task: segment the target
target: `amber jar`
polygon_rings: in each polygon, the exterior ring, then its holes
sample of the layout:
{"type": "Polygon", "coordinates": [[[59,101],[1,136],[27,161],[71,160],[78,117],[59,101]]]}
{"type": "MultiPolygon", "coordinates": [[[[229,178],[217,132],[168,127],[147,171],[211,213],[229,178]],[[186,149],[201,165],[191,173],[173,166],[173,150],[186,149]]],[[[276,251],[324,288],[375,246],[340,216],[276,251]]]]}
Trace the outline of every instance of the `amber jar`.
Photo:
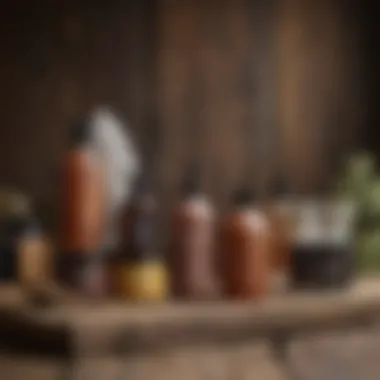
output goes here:
{"type": "MultiPolygon", "coordinates": [[[[89,285],[93,286],[97,280],[103,277],[99,275],[101,261],[99,257],[101,248],[101,244],[104,237],[104,226],[106,218],[106,185],[104,167],[101,157],[92,144],[92,127],[87,120],[73,127],[70,140],[70,148],[64,160],[63,167],[60,236],[60,256],[58,260],[58,276],[65,282],[78,287],[89,285]],[[91,277],[94,281],[84,280],[91,277]],[[93,270],[98,274],[92,276],[93,270]]],[[[102,286],[98,283],[94,288],[97,292],[102,286]]]]}
{"type": "Polygon", "coordinates": [[[0,187],[0,282],[7,282],[17,280],[18,260],[18,243],[24,231],[31,214],[31,207],[28,198],[14,189],[0,187]]]}
{"type": "Polygon", "coordinates": [[[283,179],[279,178],[271,185],[269,192],[269,198],[266,203],[265,212],[269,221],[270,233],[270,263],[273,276],[273,284],[276,289],[284,289],[288,284],[291,261],[291,257],[295,243],[295,228],[294,211],[289,189],[288,185],[283,179]]]}
{"type": "Polygon", "coordinates": [[[233,197],[233,207],[230,213],[222,220],[219,239],[219,245],[221,263],[220,268],[224,291],[227,297],[235,299],[258,299],[264,297],[269,293],[270,287],[270,242],[269,225],[265,214],[256,207],[254,194],[250,191],[242,189],[236,192],[233,197]]]}
{"type": "Polygon", "coordinates": [[[18,276],[18,280],[22,286],[28,287],[31,286],[38,286],[46,284],[52,280],[53,274],[53,252],[51,243],[38,222],[35,220],[29,220],[26,224],[24,230],[18,239],[17,248],[18,276]]]}
{"type": "Polygon", "coordinates": [[[170,237],[171,241],[169,254],[170,262],[172,290],[175,297],[191,299],[206,299],[213,298],[217,292],[214,256],[215,258],[215,217],[212,205],[205,194],[201,191],[199,175],[199,171],[195,169],[190,170],[185,179],[182,190],[182,198],[173,211],[171,222],[170,237]]]}
{"type": "Polygon", "coordinates": [[[118,289],[119,293],[124,299],[132,301],[160,301],[166,298],[168,290],[168,277],[167,270],[164,259],[158,250],[156,237],[157,227],[157,216],[158,206],[152,193],[148,190],[143,178],[138,180],[132,199],[126,206],[121,219],[121,243],[120,250],[117,261],[118,263],[117,267],[113,264],[117,271],[114,283],[114,287],[118,289]]]}

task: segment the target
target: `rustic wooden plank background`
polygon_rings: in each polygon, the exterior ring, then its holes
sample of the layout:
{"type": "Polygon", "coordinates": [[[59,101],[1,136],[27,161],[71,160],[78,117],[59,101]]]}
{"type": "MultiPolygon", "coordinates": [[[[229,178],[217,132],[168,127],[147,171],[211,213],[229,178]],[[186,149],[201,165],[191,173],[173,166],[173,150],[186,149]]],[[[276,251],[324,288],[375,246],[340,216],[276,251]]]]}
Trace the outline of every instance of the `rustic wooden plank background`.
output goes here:
{"type": "Polygon", "coordinates": [[[166,210],[170,205],[191,151],[198,151],[204,167],[204,185],[221,206],[225,205],[228,192],[246,176],[248,170],[243,131],[245,126],[254,124],[249,180],[259,184],[274,171],[284,170],[290,177],[295,189],[309,190],[328,178],[332,151],[339,153],[361,145],[366,133],[363,128],[365,93],[362,79],[359,31],[354,21],[346,15],[344,1],[317,1],[285,0],[254,2],[243,0],[201,1],[190,0],[124,1],[39,1],[25,5],[22,1],[2,1],[0,12],[1,36],[0,85],[0,182],[15,182],[36,197],[43,197],[54,190],[54,172],[64,149],[69,123],[92,106],[104,101],[110,103],[127,119],[140,145],[145,145],[144,128],[153,121],[163,129],[164,146],[159,157],[159,188],[166,210]],[[190,137],[189,127],[192,123],[200,126],[201,143],[190,137]],[[278,153],[265,160],[261,152],[267,148],[278,153]]]}
{"type": "Polygon", "coordinates": [[[336,1],[304,2],[296,0],[283,1],[279,14],[280,62],[279,74],[280,78],[280,121],[283,133],[284,156],[287,160],[289,171],[297,187],[306,189],[317,184],[331,174],[330,161],[353,146],[361,147],[361,130],[364,114],[363,85],[359,64],[357,31],[349,22],[342,4],[336,1]]]}

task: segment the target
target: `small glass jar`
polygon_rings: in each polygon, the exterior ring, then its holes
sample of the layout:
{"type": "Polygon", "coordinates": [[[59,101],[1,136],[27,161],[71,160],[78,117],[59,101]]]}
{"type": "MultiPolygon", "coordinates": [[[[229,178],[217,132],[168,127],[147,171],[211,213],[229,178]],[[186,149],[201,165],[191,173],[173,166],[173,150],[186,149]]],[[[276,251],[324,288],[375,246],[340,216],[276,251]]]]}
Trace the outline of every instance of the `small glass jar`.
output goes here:
{"type": "Polygon", "coordinates": [[[356,208],[354,202],[331,199],[316,199],[302,200],[298,206],[298,215],[296,235],[296,242],[292,257],[291,271],[292,283],[296,288],[337,288],[347,285],[354,276],[356,260],[353,239],[353,235],[356,212],[356,208]]]}

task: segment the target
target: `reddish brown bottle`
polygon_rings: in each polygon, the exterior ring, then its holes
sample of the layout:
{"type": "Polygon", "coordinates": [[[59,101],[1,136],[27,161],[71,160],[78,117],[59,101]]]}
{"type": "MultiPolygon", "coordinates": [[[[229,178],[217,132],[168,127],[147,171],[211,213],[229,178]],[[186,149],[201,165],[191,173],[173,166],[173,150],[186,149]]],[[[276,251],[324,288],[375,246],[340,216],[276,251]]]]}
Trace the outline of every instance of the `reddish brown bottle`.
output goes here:
{"type": "Polygon", "coordinates": [[[172,289],[175,296],[180,298],[199,299],[207,299],[215,296],[217,289],[215,273],[214,251],[215,228],[214,224],[215,220],[213,208],[206,195],[201,191],[199,177],[199,171],[195,169],[190,172],[183,185],[182,199],[175,209],[172,216],[170,253],[171,271],[172,289]]]}
{"type": "Polygon", "coordinates": [[[221,276],[225,293],[228,297],[238,299],[258,299],[264,297],[269,293],[270,287],[269,226],[265,215],[255,207],[253,193],[246,190],[240,190],[234,195],[233,204],[233,209],[225,218],[222,222],[219,241],[221,258],[221,276]]]}
{"type": "Polygon", "coordinates": [[[100,291],[102,273],[99,257],[103,235],[106,210],[105,193],[106,186],[104,169],[101,158],[92,145],[91,132],[91,125],[87,122],[83,122],[74,127],[72,131],[70,148],[65,158],[63,170],[61,216],[61,247],[62,253],[59,263],[59,273],[65,281],[80,287],[85,286],[97,292],[100,291]]]}

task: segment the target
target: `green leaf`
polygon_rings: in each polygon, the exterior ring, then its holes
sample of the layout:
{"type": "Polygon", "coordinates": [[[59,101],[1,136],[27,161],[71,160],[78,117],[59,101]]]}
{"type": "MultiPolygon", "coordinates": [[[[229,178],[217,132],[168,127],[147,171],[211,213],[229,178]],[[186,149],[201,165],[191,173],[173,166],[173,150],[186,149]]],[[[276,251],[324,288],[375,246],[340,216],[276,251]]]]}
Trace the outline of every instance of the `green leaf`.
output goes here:
{"type": "Polygon", "coordinates": [[[367,232],[363,233],[358,237],[356,246],[357,248],[359,260],[359,268],[362,270],[373,270],[380,271],[380,228],[372,232],[367,232]]]}

